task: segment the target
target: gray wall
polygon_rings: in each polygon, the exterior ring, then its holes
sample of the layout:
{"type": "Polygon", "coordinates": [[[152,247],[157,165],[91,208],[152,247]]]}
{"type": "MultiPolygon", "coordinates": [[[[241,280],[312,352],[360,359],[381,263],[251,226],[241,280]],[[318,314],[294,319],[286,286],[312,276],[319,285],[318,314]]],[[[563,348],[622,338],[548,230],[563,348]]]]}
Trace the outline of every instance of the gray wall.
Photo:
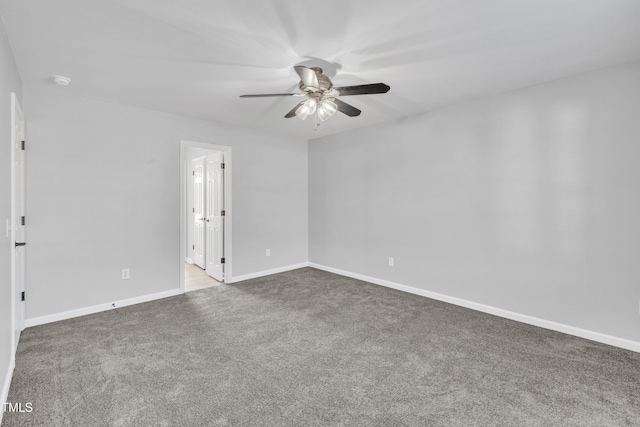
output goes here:
{"type": "Polygon", "coordinates": [[[332,267],[618,337],[640,341],[640,261],[640,166],[640,62],[635,62],[455,106],[309,142],[309,261],[332,267]],[[395,267],[387,267],[387,257],[395,257],[395,267]]]}
{"type": "Polygon", "coordinates": [[[27,288],[30,295],[26,309],[27,319],[75,309],[179,288],[179,241],[179,162],[180,140],[185,140],[233,146],[233,272],[236,276],[304,262],[308,259],[307,188],[307,144],[304,140],[216,124],[102,101],[64,95],[64,88],[51,85],[51,89],[24,87],[24,105],[30,144],[27,173],[28,198],[27,207],[30,220],[27,288]],[[120,280],[121,268],[131,268],[131,280],[120,280]],[[268,259],[264,254],[265,245],[270,245],[274,255],[268,259]]]}
{"type": "Polygon", "coordinates": [[[11,240],[5,236],[5,223],[11,216],[11,92],[15,92],[20,102],[22,101],[21,90],[22,85],[4,27],[0,18],[0,168],[0,217],[2,232],[0,238],[3,242],[0,246],[0,393],[3,389],[5,376],[8,371],[12,355],[11,344],[11,254],[11,240]]]}

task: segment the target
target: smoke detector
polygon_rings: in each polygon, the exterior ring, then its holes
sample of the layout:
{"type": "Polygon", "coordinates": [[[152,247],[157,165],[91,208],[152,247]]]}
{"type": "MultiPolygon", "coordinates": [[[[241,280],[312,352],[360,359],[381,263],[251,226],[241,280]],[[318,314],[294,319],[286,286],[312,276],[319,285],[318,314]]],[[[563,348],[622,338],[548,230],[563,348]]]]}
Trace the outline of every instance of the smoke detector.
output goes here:
{"type": "Polygon", "coordinates": [[[70,78],[63,76],[58,75],[54,75],[51,77],[53,81],[54,82],[59,85],[66,86],[70,84],[71,80],[70,78]]]}

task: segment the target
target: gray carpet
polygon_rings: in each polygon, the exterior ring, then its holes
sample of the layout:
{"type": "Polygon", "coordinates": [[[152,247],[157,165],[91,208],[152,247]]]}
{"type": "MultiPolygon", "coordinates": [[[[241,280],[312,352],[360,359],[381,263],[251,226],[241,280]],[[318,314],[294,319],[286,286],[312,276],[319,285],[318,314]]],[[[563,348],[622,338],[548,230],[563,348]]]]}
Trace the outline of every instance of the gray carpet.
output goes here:
{"type": "Polygon", "coordinates": [[[309,268],[230,285],[225,285],[153,302],[27,329],[19,344],[15,373],[9,396],[10,402],[33,402],[32,413],[5,413],[4,426],[305,426],[328,425],[369,426],[603,426],[640,425],[640,354],[561,334],[309,268]]]}

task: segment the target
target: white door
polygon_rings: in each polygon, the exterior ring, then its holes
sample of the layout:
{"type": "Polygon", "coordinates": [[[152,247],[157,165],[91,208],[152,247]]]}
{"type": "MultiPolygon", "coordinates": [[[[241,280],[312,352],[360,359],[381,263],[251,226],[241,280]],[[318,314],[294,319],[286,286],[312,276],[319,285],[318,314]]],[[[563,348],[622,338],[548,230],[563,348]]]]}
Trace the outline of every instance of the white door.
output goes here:
{"type": "Polygon", "coordinates": [[[12,295],[13,327],[12,342],[14,351],[17,346],[21,332],[24,327],[24,306],[25,278],[25,225],[26,221],[25,210],[25,125],[23,113],[15,95],[12,92],[12,152],[12,228],[12,295]]]}
{"type": "Polygon", "coordinates": [[[192,163],[193,171],[193,207],[192,209],[194,217],[193,240],[193,259],[194,263],[201,268],[205,268],[205,204],[204,200],[205,196],[205,191],[204,187],[205,179],[205,156],[193,159],[192,163]]]}
{"type": "Polygon", "coordinates": [[[224,205],[223,207],[224,169],[223,153],[217,152],[218,153],[206,155],[206,193],[205,201],[206,207],[205,211],[206,215],[206,248],[205,252],[206,262],[206,270],[208,275],[219,281],[223,281],[224,254],[223,249],[224,238],[223,233],[224,205]]]}

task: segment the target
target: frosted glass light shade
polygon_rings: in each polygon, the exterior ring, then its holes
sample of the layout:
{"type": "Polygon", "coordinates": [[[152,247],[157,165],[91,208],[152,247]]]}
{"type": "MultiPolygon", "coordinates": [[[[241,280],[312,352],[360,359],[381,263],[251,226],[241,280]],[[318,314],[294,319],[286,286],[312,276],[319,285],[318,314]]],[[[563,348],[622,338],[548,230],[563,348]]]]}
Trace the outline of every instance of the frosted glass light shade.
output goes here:
{"type": "Polygon", "coordinates": [[[325,121],[333,115],[337,110],[337,106],[331,98],[322,100],[318,109],[318,116],[320,120],[325,121]]]}
{"type": "Polygon", "coordinates": [[[295,113],[300,119],[305,120],[307,116],[312,114],[316,111],[317,103],[316,98],[311,98],[306,101],[297,109],[295,113]]]}

